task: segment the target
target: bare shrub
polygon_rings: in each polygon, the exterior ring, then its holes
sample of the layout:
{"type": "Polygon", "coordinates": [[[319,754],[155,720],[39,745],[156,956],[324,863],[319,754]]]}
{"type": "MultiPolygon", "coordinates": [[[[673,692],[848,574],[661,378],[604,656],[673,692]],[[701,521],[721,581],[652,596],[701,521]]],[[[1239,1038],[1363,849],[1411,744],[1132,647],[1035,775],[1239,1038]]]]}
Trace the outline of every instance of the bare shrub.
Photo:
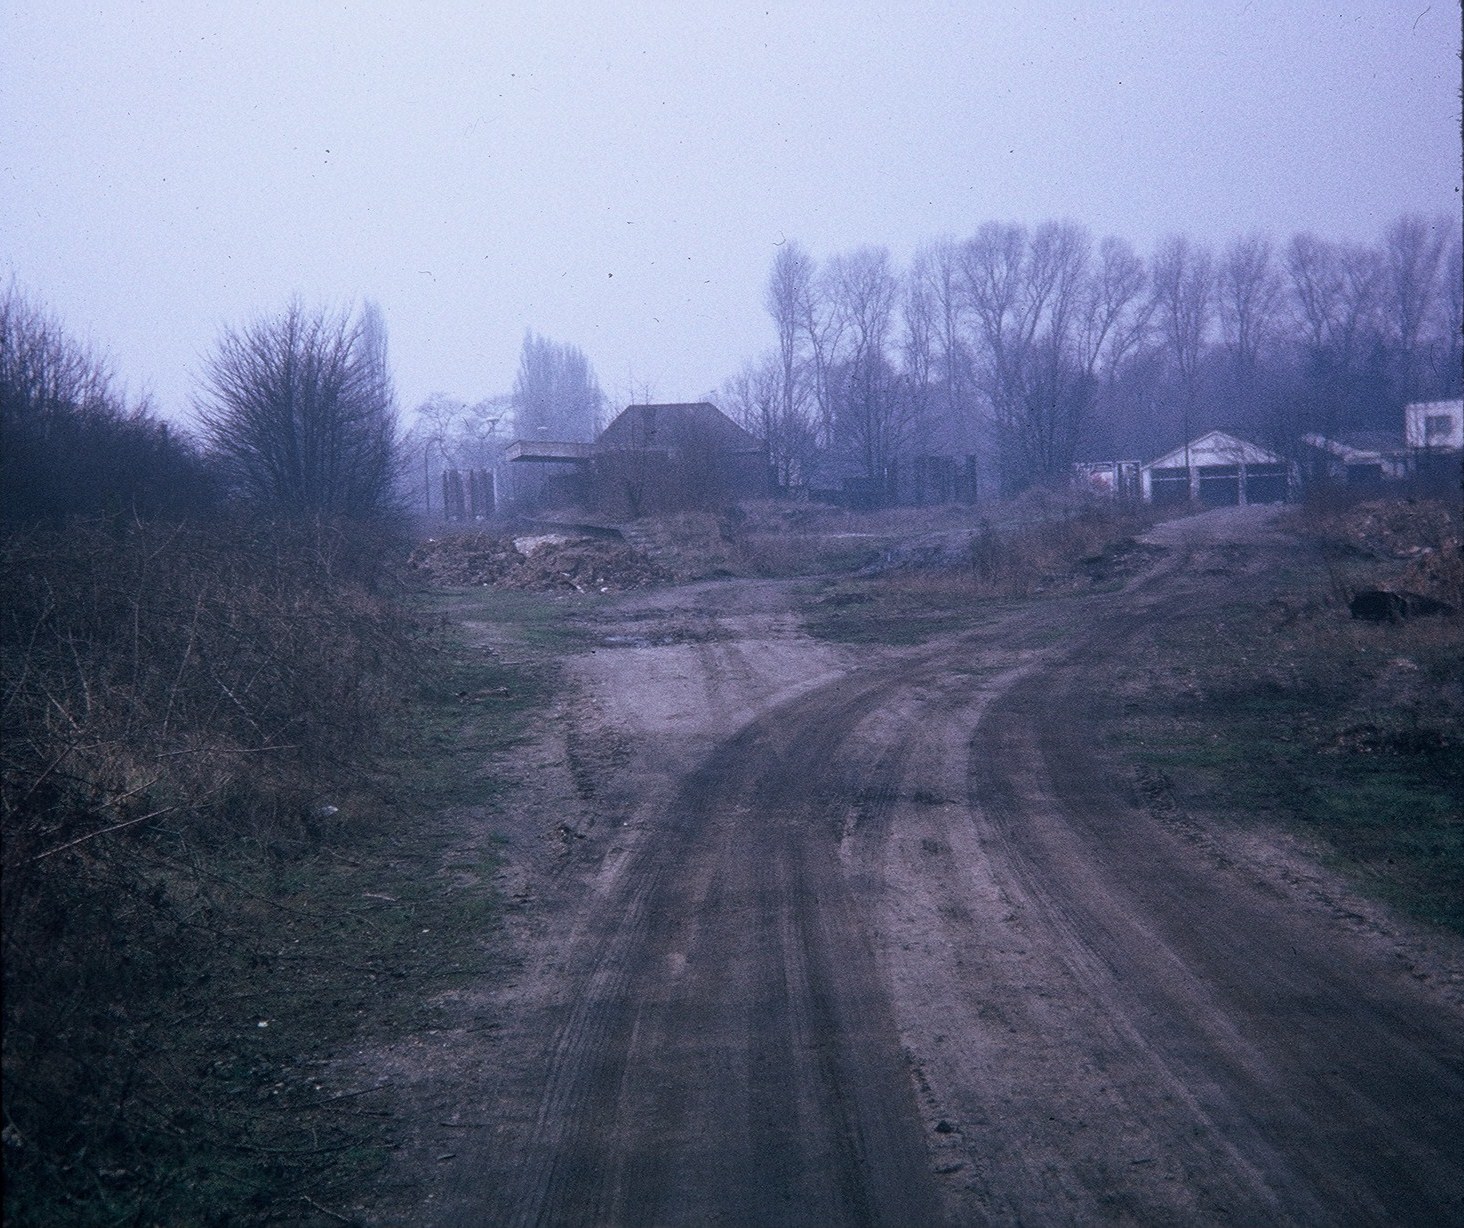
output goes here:
{"type": "Polygon", "coordinates": [[[224,330],[206,367],[197,417],[206,442],[236,494],[271,513],[304,520],[323,515],[368,519],[393,511],[393,483],[398,464],[394,394],[386,366],[384,334],[378,312],[369,310],[357,321],[344,314],[307,310],[297,299],[276,318],[260,318],[240,330],[224,330]]]}

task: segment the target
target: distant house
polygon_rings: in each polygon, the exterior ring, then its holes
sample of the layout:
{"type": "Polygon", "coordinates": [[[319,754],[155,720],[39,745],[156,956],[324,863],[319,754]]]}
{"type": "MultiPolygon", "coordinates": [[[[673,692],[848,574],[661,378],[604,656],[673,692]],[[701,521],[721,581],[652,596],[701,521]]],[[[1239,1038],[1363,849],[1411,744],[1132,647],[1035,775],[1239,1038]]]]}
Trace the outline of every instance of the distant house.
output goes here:
{"type": "Polygon", "coordinates": [[[1140,467],[1140,480],[1143,500],[1158,504],[1198,502],[1211,507],[1281,502],[1287,499],[1291,484],[1291,467],[1286,460],[1263,448],[1220,431],[1212,431],[1140,467]]]}
{"type": "Polygon", "coordinates": [[[1349,487],[1366,487],[1407,480],[1428,484],[1441,481],[1450,485],[1457,480],[1459,464],[1464,451],[1464,400],[1410,403],[1404,407],[1402,434],[1373,431],[1348,433],[1335,438],[1311,433],[1301,440],[1313,458],[1308,465],[1308,476],[1345,482],[1349,487]]]}
{"type": "Polygon", "coordinates": [[[630,405],[607,426],[596,441],[592,503],[602,511],[635,517],[650,512],[716,508],[739,499],[765,497],[769,491],[769,460],[765,445],[708,402],[630,405]]]}
{"type": "Polygon", "coordinates": [[[1407,404],[1404,409],[1404,433],[1407,447],[1415,451],[1453,453],[1464,451],[1464,399],[1407,404]]]}
{"type": "Polygon", "coordinates": [[[1302,440],[1312,459],[1307,462],[1308,476],[1323,476],[1355,488],[1367,488],[1406,478],[1410,472],[1410,454],[1401,435],[1388,432],[1352,432],[1336,439],[1317,434],[1306,434],[1302,440]]]}
{"type": "Polygon", "coordinates": [[[1464,464],[1464,398],[1455,400],[1412,403],[1404,407],[1405,438],[1410,452],[1412,475],[1420,490],[1434,489],[1440,493],[1456,488],[1461,479],[1461,468],[1464,464]]]}
{"type": "Polygon", "coordinates": [[[717,507],[739,499],[763,497],[769,493],[768,455],[764,444],[709,403],[631,404],[604,429],[592,445],[540,440],[515,441],[507,451],[511,462],[574,466],[573,492],[580,502],[605,514],[634,517],[654,512],[717,507]]]}

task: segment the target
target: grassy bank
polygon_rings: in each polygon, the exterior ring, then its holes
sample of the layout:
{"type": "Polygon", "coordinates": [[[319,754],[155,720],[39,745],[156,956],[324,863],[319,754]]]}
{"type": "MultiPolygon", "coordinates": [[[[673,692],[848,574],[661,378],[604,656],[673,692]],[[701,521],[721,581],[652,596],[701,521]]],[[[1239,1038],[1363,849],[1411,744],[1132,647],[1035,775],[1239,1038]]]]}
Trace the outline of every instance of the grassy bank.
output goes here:
{"type": "Polygon", "coordinates": [[[960,528],[916,536],[916,545],[889,549],[859,576],[826,583],[806,608],[804,622],[809,633],[830,641],[852,643],[915,644],[968,625],[1004,601],[1060,596],[1116,586],[1147,560],[1148,552],[1133,539],[1151,522],[1147,516],[1115,504],[1086,504],[1060,508],[1047,519],[1018,516],[980,520],[960,528]]]}
{"type": "Polygon", "coordinates": [[[1326,863],[1352,877],[1362,890],[1429,924],[1464,934],[1464,623],[1459,612],[1457,512],[1444,505],[1399,503],[1303,510],[1291,518],[1304,546],[1269,587],[1152,627],[1134,649],[1120,742],[1141,771],[1146,790],[1208,821],[1239,825],[1272,824],[1306,839],[1326,863]],[[1392,623],[1363,622],[1350,617],[1347,601],[1354,592],[1376,586],[1418,589],[1455,606],[1452,614],[1392,623]]]}
{"type": "Polygon", "coordinates": [[[535,664],[481,653],[391,588],[377,547],[355,560],[350,542],[270,533],[247,540],[169,530],[82,530],[10,541],[7,549],[5,655],[5,1217],[14,1225],[334,1223],[393,1143],[394,1125],[373,1078],[344,1057],[433,1025],[432,996],[487,969],[498,912],[492,847],[464,846],[455,805],[492,803],[494,755],[513,742],[552,683],[535,664]]]}

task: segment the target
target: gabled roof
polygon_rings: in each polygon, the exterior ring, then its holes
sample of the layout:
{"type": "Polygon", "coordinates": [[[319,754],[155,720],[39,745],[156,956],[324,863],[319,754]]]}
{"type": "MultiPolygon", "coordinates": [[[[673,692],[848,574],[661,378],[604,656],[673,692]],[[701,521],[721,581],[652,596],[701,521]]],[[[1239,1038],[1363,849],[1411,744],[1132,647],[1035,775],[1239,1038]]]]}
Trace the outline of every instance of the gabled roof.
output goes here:
{"type": "Polygon", "coordinates": [[[1208,433],[1144,465],[1145,470],[1185,467],[1187,456],[1189,466],[1285,464],[1283,458],[1257,445],[1217,430],[1208,433]]]}
{"type": "Polygon", "coordinates": [[[678,450],[684,448],[709,448],[721,452],[757,452],[761,447],[760,442],[710,403],[643,404],[629,406],[606,427],[596,442],[599,450],[678,450]]]}

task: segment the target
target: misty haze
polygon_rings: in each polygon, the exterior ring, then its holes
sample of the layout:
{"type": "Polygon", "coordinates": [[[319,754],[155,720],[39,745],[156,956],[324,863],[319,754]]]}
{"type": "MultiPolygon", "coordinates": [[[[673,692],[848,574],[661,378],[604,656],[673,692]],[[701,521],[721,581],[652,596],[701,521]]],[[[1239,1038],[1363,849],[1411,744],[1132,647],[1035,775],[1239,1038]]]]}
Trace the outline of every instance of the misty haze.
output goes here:
{"type": "Polygon", "coordinates": [[[1201,6],[794,3],[286,4],[61,1],[0,12],[0,817],[3,857],[5,1219],[14,1225],[1441,1224],[1464,1222],[1464,285],[1458,7],[1235,0],[1201,6]]]}

